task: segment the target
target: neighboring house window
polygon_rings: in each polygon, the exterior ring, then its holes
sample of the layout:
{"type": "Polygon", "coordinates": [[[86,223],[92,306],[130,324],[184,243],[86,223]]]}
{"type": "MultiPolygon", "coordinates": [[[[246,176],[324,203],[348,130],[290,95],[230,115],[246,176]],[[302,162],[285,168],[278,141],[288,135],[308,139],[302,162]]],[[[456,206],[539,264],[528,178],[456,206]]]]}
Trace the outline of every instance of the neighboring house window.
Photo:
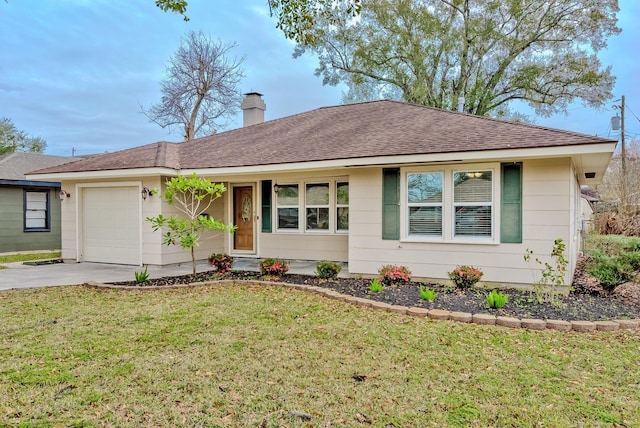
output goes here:
{"type": "Polygon", "coordinates": [[[306,230],[329,230],[329,215],[330,211],[329,200],[329,183],[320,183],[318,184],[306,184],[305,200],[306,218],[306,230]]]}
{"type": "Polygon", "coordinates": [[[337,231],[348,231],[349,227],[349,182],[336,182],[336,227],[337,231]]]}
{"type": "Polygon", "coordinates": [[[420,169],[409,169],[404,176],[404,203],[402,207],[404,219],[403,236],[411,240],[430,240],[461,241],[470,240],[493,241],[495,237],[495,172],[498,166],[496,163],[495,168],[477,168],[473,167],[463,170],[457,170],[452,167],[441,167],[436,170],[420,169]]]}
{"type": "Polygon", "coordinates": [[[442,197],[443,185],[443,176],[442,172],[431,172],[429,173],[411,173],[407,175],[408,197],[408,235],[413,235],[442,236],[442,223],[443,201],[442,197]]]}
{"type": "Polygon", "coordinates": [[[50,226],[49,191],[24,191],[24,231],[50,231],[50,226]]]}
{"type": "Polygon", "coordinates": [[[299,188],[298,184],[287,184],[285,185],[279,185],[279,187],[276,199],[277,205],[278,229],[285,230],[299,230],[299,188]]]}
{"type": "Polygon", "coordinates": [[[455,211],[454,224],[454,237],[492,237],[493,199],[492,171],[462,171],[453,173],[454,211],[455,211]]]}

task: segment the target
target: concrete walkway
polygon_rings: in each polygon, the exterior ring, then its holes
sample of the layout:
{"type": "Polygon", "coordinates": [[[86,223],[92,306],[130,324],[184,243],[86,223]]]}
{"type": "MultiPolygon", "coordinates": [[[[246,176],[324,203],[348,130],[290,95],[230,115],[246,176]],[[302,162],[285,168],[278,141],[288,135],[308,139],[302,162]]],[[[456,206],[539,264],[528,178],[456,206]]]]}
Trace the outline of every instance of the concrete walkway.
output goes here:
{"type": "MultiPolygon", "coordinates": [[[[126,281],[135,280],[135,271],[142,271],[140,267],[134,266],[94,263],[61,263],[36,266],[19,263],[2,264],[8,268],[0,270],[0,290],[81,284],[90,281],[105,282],[126,281]]],[[[191,263],[161,267],[155,266],[149,266],[148,271],[151,278],[190,274],[192,270],[191,263]]],[[[288,273],[314,275],[316,261],[289,260],[290,268],[288,273]]],[[[249,258],[236,258],[233,270],[258,271],[259,259],[249,258]]],[[[211,267],[205,262],[200,261],[197,265],[197,272],[211,271],[211,267]]],[[[340,277],[348,275],[347,269],[344,264],[340,277]]]]}

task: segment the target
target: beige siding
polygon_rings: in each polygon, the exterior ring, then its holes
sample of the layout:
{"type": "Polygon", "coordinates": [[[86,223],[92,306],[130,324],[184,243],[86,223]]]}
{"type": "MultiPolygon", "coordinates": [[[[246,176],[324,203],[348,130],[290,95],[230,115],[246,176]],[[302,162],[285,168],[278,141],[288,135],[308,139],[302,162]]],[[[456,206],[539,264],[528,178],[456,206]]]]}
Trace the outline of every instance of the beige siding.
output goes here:
{"type": "MultiPolygon", "coordinates": [[[[523,165],[523,244],[433,242],[411,242],[381,239],[382,174],[380,168],[356,169],[350,174],[351,210],[351,227],[349,239],[349,271],[353,274],[376,274],[379,267],[389,263],[407,265],[416,277],[446,279],[449,271],[461,264],[478,266],[484,271],[484,281],[507,283],[530,283],[539,276],[537,266],[525,263],[523,257],[527,248],[533,250],[535,255],[546,261],[556,238],[562,238],[568,245],[574,240],[571,232],[573,179],[570,159],[524,160],[523,165]]],[[[498,214],[499,201],[496,195],[495,207],[498,214]]]]}
{"type": "Polygon", "coordinates": [[[260,257],[276,257],[289,259],[308,260],[326,260],[346,262],[348,259],[348,237],[346,234],[326,235],[319,235],[313,236],[309,234],[260,233],[260,257]]]}

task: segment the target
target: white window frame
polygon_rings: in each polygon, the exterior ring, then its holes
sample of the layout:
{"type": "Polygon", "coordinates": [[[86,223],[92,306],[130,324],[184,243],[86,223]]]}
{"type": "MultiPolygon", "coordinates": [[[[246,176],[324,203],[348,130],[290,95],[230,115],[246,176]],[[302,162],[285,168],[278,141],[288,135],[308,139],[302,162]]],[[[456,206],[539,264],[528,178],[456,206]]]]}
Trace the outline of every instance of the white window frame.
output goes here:
{"type": "Polygon", "coordinates": [[[305,233],[330,233],[333,229],[333,223],[331,207],[332,195],[332,185],[331,181],[322,180],[318,181],[308,181],[304,183],[304,213],[305,233]],[[308,216],[307,209],[323,209],[323,208],[327,210],[328,214],[328,224],[326,229],[313,229],[309,228],[308,216]],[[320,186],[319,185],[326,186],[328,191],[327,198],[327,204],[307,204],[307,196],[308,186],[320,186]]]}
{"type": "Polygon", "coordinates": [[[500,163],[474,163],[470,164],[439,165],[431,167],[411,167],[401,168],[401,201],[400,205],[401,227],[401,241],[408,242],[460,243],[471,244],[499,244],[499,222],[500,214],[499,210],[500,204],[495,201],[500,201],[500,163]],[[492,232],[490,237],[470,236],[454,236],[455,216],[453,178],[455,172],[471,172],[473,171],[492,171],[492,217],[491,222],[492,232]],[[443,231],[442,236],[432,235],[409,235],[408,173],[431,173],[433,172],[443,172],[443,200],[442,205],[443,231]]]}
{"type": "Polygon", "coordinates": [[[494,184],[495,176],[495,169],[486,168],[472,169],[465,168],[463,169],[453,170],[451,174],[452,212],[452,231],[453,239],[460,240],[470,239],[475,240],[479,239],[484,240],[493,240],[495,233],[495,188],[494,184]],[[454,178],[456,173],[466,174],[479,173],[483,173],[486,172],[491,172],[491,201],[467,202],[455,202],[455,187],[454,178]],[[464,235],[456,236],[456,227],[455,214],[458,207],[471,207],[488,206],[491,208],[491,233],[489,236],[471,235],[464,235]]]}
{"type": "Polygon", "coordinates": [[[328,235],[348,234],[348,230],[338,230],[337,213],[338,207],[345,208],[349,208],[349,204],[337,204],[337,183],[349,183],[348,177],[322,177],[306,180],[295,180],[279,181],[276,179],[272,180],[279,188],[283,186],[298,186],[298,206],[278,204],[278,196],[274,189],[273,192],[272,216],[274,220],[274,233],[291,234],[328,235]],[[307,229],[307,208],[329,208],[329,229],[307,229]],[[329,205],[306,204],[307,185],[313,185],[315,184],[328,184],[329,188],[329,205]],[[298,208],[298,229],[279,228],[279,208],[298,208]]]}
{"type": "Polygon", "coordinates": [[[347,234],[349,231],[348,227],[345,229],[339,229],[338,214],[338,210],[341,208],[345,208],[350,211],[349,204],[342,204],[338,203],[338,185],[345,182],[350,192],[350,184],[348,180],[344,180],[336,179],[333,186],[335,193],[334,206],[333,213],[335,216],[335,233],[340,234],[347,234]]]}
{"type": "Polygon", "coordinates": [[[444,171],[415,171],[406,173],[406,198],[405,200],[407,205],[406,212],[406,234],[410,237],[420,239],[424,238],[429,239],[441,239],[444,233],[444,216],[445,212],[444,207],[444,184],[445,180],[444,175],[445,175],[444,171]],[[442,199],[440,203],[428,202],[409,202],[409,182],[408,177],[412,174],[440,174],[442,181],[442,187],[441,191],[442,195],[442,199]],[[433,235],[423,234],[410,234],[410,215],[412,207],[441,207],[441,231],[440,235],[432,234],[433,235]]]}
{"type": "Polygon", "coordinates": [[[50,191],[43,189],[24,189],[24,196],[23,219],[23,230],[26,232],[49,232],[51,229],[51,224],[50,191]],[[27,224],[30,219],[28,213],[43,212],[44,214],[44,226],[40,227],[28,226],[27,224]],[[45,199],[44,201],[32,201],[40,203],[44,202],[45,206],[43,209],[39,208],[33,208],[29,203],[29,194],[39,194],[44,195],[45,199]]]}
{"type": "Polygon", "coordinates": [[[272,217],[275,219],[275,230],[282,233],[297,233],[301,231],[301,226],[304,222],[300,219],[301,207],[301,196],[304,197],[301,187],[300,183],[294,182],[287,182],[283,183],[278,183],[278,187],[291,186],[297,186],[298,190],[298,201],[297,205],[280,205],[278,199],[278,194],[276,193],[273,200],[275,201],[274,207],[275,211],[275,216],[272,217]],[[288,208],[293,209],[298,209],[298,223],[297,228],[280,228],[280,219],[279,210],[288,208]]]}

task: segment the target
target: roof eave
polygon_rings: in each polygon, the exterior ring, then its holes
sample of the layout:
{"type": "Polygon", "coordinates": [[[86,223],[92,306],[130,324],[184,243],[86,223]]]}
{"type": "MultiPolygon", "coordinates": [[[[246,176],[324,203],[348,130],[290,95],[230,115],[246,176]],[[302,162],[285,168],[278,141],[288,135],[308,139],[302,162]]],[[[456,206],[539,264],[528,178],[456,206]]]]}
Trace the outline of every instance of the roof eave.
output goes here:
{"type": "Polygon", "coordinates": [[[389,165],[426,164],[433,163],[455,163],[522,160],[526,159],[571,157],[576,164],[582,163],[578,160],[589,155],[589,166],[596,169],[600,178],[606,169],[615,149],[616,142],[607,142],[594,144],[538,148],[512,149],[425,154],[368,157],[315,161],[262,165],[239,166],[216,168],[194,168],[181,170],[179,174],[190,174],[224,176],[242,174],[253,174],[321,170],[389,165]]]}
{"type": "Polygon", "coordinates": [[[38,180],[75,181],[88,179],[92,180],[101,179],[128,178],[138,177],[165,176],[175,176],[179,175],[179,170],[163,167],[154,167],[152,168],[116,169],[112,170],[84,171],[49,173],[31,174],[27,174],[27,179],[38,180]]]}

